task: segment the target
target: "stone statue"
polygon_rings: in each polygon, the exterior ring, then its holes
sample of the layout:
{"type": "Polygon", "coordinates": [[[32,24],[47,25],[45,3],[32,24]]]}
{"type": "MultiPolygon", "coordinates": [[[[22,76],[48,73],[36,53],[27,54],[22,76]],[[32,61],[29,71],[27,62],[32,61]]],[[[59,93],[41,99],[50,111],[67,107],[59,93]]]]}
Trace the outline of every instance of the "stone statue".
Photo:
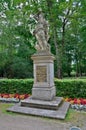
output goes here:
{"type": "Polygon", "coordinates": [[[48,22],[44,19],[42,11],[39,11],[39,13],[33,17],[37,20],[37,22],[34,32],[33,32],[37,40],[36,46],[35,47],[37,51],[50,51],[50,45],[48,44],[49,36],[48,32],[49,30],[49,26],[48,22]]]}

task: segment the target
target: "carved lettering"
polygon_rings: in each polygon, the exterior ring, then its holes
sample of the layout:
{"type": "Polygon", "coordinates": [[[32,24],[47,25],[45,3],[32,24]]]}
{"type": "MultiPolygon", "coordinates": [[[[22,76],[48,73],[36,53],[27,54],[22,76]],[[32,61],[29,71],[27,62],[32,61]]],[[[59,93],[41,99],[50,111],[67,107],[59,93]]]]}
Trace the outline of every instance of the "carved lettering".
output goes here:
{"type": "Polygon", "coordinates": [[[37,66],[36,69],[36,81],[39,82],[47,82],[47,67],[45,66],[37,66]]]}

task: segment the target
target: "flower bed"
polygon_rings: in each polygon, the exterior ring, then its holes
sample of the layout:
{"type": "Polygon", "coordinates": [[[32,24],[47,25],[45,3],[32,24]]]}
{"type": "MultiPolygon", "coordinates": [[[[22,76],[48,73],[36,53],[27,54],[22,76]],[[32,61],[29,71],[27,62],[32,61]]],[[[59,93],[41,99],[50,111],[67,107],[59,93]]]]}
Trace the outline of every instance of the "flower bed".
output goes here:
{"type": "Polygon", "coordinates": [[[17,103],[21,100],[28,98],[30,95],[31,94],[20,94],[22,95],[18,94],[0,94],[0,101],[3,102],[8,102],[17,103]]]}
{"type": "MultiPolygon", "coordinates": [[[[29,97],[31,95],[29,94],[0,94],[0,101],[3,102],[11,102],[9,103],[13,102],[11,103],[17,103],[21,100],[23,100],[29,97]]],[[[86,99],[80,98],[79,99],[75,98],[74,99],[72,98],[64,98],[64,101],[70,102],[71,106],[72,109],[81,110],[82,110],[86,111],[86,99]]]]}
{"type": "Polygon", "coordinates": [[[81,110],[86,111],[86,99],[80,98],[79,99],[73,98],[75,99],[71,98],[65,98],[64,100],[68,102],[70,102],[71,106],[71,108],[81,111],[81,110]]]}

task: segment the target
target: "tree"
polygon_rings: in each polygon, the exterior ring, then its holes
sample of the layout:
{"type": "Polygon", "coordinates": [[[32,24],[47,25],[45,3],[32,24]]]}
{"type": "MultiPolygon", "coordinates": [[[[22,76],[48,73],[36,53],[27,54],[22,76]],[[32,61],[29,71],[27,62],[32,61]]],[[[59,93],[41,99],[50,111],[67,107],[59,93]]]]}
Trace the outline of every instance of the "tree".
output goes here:
{"type": "MultiPolygon", "coordinates": [[[[45,16],[46,20],[48,20],[50,25],[50,37],[49,42],[51,46],[51,50],[53,54],[55,54],[56,59],[55,64],[55,76],[59,78],[62,78],[65,74],[65,72],[68,76],[72,76],[71,75],[72,70],[76,71],[77,75],[81,75],[86,72],[85,66],[86,56],[85,49],[86,51],[86,36],[85,38],[86,30],[86,15],[85,10],[86,4],[85,0],[79,1],[81,0],[64,0],[66,1],[60,0],[56,1],[56,0],[26,0],[1,0],[0,9],[0,13],[1,17],[0,22],[0,45],[1,51],[0,55],[2,56],[2,61],[5,67],[3,67],[6,73],[7,73],[8,70],[10,74],[7,74],[13,77],[14,77],[16,70],[18,70],[19,69],[15,63],[16,61],[20,63],[25,63],[25,65],[23,64],[24,68],[28,68],[24,65],[28,66],[27,64],[31,62],[30,59],[31,53],[32,55],[35,51],[34,46],[36,40],[34,36],[32,36],[33,28],[34,30],[35,23],[34,19],[31,18],[31,15],[33,15],[37,13],[39,8],[42,8],[43,12],[45,16]],[[6,71],[6,66],[9,66],[7,70],[6,71]],[[28,59],[29,56],[29,61],[28,59]],[[75,66],[74,68],[72,67],[75,66]],[[10,70],[11,67],[11,72],[10,70]],[[84,72],[83,70],[84,67],[84,72]]],[[[24,69],[26,73],[29,70],[25,69],[24,69]]],[[[0,70],[1,74],[3,69],[0,70]]],[[[2,63],[0,63],[0,66],[2,66],[2,63]]],[[[32,66],[32,62],[31,64],[31,68],[32,66]]],[[[20,65],[19,63],[18,66],[20,65]]],[[[18,74],[21,75],[23,74],[18,74]]]]}
{"type": "Polygon", "coordinates": [[[0,66],[2,66],[1,73],[0,75],[3,76],[10,78],[19,78],[32,77],[32,62],[30,58],[31,54],[35,51],[33,47],[34,43],[34,38],[33,38],[31,33],[30,33],[29,19],[27,12],[25,12],[24,8],[21,7],[21,1],[15,1],[15,4],[14,1],[8,1],[4,0],[1,5],[2,5],[3,9],[2,7],[1,13],[2,13],[0,22],[1,24],[1,34],[0,41],[1,51],[4,53],[1,53],[2,59],[2,63],[0,63],[0,66]],[[17,5],[18,3],[19,5],[19,6],[17,5]],[[3,59],[3,55],[4,57],[3,59]]]}

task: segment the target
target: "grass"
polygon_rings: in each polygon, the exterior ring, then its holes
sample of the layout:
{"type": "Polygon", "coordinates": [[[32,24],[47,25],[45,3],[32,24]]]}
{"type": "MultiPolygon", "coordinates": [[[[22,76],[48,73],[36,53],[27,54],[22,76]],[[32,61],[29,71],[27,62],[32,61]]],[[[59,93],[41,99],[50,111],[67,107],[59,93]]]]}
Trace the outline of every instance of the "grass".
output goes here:
{"type": "Polygon", "coordinates": [[[74,115],[78,114],[76,113],[78,112],[70,108],[66,116],[65,121],[70,122],[68,121],[74,120],[74,115]]]}
{"type": "Polygon", "coordinates": [[[68,78],[59,79],[55,78],[55,80],[62,81],[82,81],[86,82],[86,77],[82,78],[78,77],[79,78],[73,77],[70,78],[66,77],[68,78]]]}
{"type": "Polygon", "coordinates": [[[14,115],[14,113],[10,112],[9,113],[5,110],[8,108],[14,105],[15,104],[9,103],[0,103],[0,113],[3,114],[10,114],[14,115]]]}
{"type": "Polygon", "coordinates": [[[80,127],[86,126],[86,112],[82,111],[78,111],[73,109],[69,109],[69,110],[65,119],[64,122],[67,123],[67,122],[70,123],[75,126],[80,127]]]}

